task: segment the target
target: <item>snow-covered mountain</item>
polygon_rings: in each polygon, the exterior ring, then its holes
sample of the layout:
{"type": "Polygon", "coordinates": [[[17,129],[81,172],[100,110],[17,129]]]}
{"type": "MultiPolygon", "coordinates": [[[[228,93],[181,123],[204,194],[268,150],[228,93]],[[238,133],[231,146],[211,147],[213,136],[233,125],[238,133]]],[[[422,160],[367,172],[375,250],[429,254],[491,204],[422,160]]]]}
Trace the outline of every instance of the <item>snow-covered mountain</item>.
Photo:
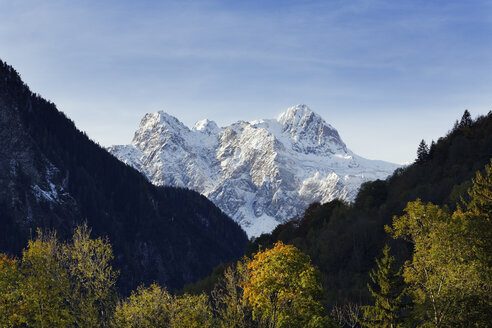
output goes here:
{"type": "Polygon", "coordinates": [[[242,226],[250,237],[273,230],[276,225],[302,213],[311,202],[326,202],[337,198],[349,201],[353,200],[361,183],[370,180],[388,177],[399,165],[380,161],[368,160],[356,155],[348,149],[336,130],[305,105],[298,105],[290,108],[275,119],[268,119],[249,122],[241,121],[220,129],[214,121],[204,120],[197,122],[191,130],[176,118],[161,111],[144,116],[135,134],[131,145],[112,146],[108,150],[121,160],[144,173],[153,184],[180,186],[196,190],[206,196],[242,226]]]}

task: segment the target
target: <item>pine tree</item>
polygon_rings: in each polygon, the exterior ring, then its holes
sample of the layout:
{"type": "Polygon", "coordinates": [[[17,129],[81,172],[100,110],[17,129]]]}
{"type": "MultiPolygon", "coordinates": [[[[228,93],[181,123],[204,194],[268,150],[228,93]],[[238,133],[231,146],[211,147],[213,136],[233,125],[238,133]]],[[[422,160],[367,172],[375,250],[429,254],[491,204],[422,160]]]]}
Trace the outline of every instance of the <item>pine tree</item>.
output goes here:
{"type": "Polygon", "coordinates": [[[425,140],[422,139],[422,140],[419,145],[417,151],[417,157],[416,162],[418,163],[422,163],[427,160],[429,153],[429,148],[426,143],[425,140]]]}
{"type": "Polygon", "coordinates": [[[431,159],[433,158],[435,150],[436,144],[434,140],[433,139],[429,148],[428,158],[431,159]]]}
{"type": "Polygon", "coordinates": [[[460,121],[456,120],[453,126],[452,132],[453,130],[453,132],[457,130],[458,128],[459,130],[460,125],[459,127],[459,122],[460,121]]]}
{"type": "Polygon", "coordinates": [[[402,268],[397,268],[394,263],[395,258],[389,255],[390,248],[387,244],[383,249],[383,257],[376,260],[377,267],[371,271],[370,276],[374,286],[368,284],[368,288],[375,301],[374,306],[363,306],[363,316],[362,325],[371,328],[398,328],[402,321],[402,311],[404,307],[403,299],[406,294],[406,290],[402,275],[402,268]]]}
{"type": "Polygon", "coordinates": [[[471,126],[473,121],[472,120],[470,112],[467,110],[466,109],[463,115],[459,124],[459,126],[460,128],[469,127],[471,126]]]}

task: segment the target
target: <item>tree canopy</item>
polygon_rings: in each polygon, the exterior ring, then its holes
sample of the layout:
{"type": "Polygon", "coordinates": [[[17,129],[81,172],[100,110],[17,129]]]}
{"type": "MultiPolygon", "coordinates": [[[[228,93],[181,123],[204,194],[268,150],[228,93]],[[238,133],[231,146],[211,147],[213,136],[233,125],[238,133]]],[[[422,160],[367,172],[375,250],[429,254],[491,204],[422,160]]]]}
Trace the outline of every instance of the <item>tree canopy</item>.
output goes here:
{"type": "Polygon", "coordinates": [[[248,263],[249,277],[244,286],[244,296],[253,309],[253,316],[271,328],[293,327],[315,327],[324,320],[323,315],[324,310],[320,300],[322,288],[319,272],[311,263],[309,257],[291,245],[285,245],[280,241],[272,248],[256,254],[252,261],[248,263]]]}

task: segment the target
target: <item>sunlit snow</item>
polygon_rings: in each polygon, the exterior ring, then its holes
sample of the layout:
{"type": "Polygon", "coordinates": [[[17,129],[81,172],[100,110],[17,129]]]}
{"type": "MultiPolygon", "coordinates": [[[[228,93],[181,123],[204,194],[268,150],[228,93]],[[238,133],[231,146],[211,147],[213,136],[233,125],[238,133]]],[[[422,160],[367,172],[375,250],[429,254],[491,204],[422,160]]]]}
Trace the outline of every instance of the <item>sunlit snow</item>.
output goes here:
{"type": "Polygon", "coordinates": [[[176,118],[162,111],[145,115],[140,124],[131,145],[113,146],[108,149],[119,159],[141,171],[156,185],[170,185],[190,188],[202,193],[243,227],[250,237],[273,230],[276,225],[301,214],[311,202],[326,202],[337,198],[349,201],[353,200],[361,183],[369,180],[384,179],[399,166],[391,163],[364,159],[349,150],[335,129],[305,105],[298,105],[290,108],[275,119],[258,120],[251,122],[241,121],[220,129],[212,120],[198,121],[191,130],[176,118]]]}

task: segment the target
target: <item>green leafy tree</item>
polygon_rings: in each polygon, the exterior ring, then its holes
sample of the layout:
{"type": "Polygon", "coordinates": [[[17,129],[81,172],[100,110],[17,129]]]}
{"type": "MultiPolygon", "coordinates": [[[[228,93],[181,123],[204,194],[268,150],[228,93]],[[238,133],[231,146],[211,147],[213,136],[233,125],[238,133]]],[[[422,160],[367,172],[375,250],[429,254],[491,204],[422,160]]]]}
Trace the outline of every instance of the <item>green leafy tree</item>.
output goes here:
{"type": "Polygon", "coordinates": [[[321,327],[330,325],[331,321],[324,315],[324,310],[320,300],[322,288],[319,274],[316,268],[311,265],[309,257],[293,246],[277,242],[272,249],[257,253],[252,261],[248,263],[249,276],[244,285],[244,299],[253,307],[253,317],[258,320],[266,327],[272,328],[279,327],[321,327]]]}
{"type": "Polygon", "coordinates": [[[208,328],[213,326],[214,320],[208,298],[205,294],[197,295],[191,295],[187,294],[174,297],[163,288],[156,284],[153,284],[147,288],[141,286],[128,298],[117,305],[114,314],[112,322],[114,327],[123,328],[152,328],[156,327],[165,328],[208,328]]]}
{"type": "Polygon", "coordinates": [[[485,327],[492,321],[492,237],[491,207],[492,203],[492,164],[486,166],[484,176],[478,171],[469,192],[470,200],[451,214],[435,205],[422,203],[418,200],[408,204],[403,216],[394,218],[392,228],[386,228],[395,238],[402,238],[412,243],[414,250],[412,260],[407,263],[403,274],[414,301],[414,315],[421,320],[423,324],[436,327],[459,326],[485,327]]]}
{"type": "Polygon", "coordinates": [[[56,233],[43,233],[39,231],[36,239],[29,241],[27,248],[23,252],[21,261],[12,260],[5,257],[0,259],[0,295],[0,327],[20,326],[25,327],[106,327],[109,323],[115,297],[114,286],[117,274],[112,270],[110,263],[112,256],[111,247],[108,241],[99,238],[94,240],[89,238],[90,231],[85,224],[75,230],[72,243],[61,243],[57,240],[56,233]]]}
{"type": "Polygon", "coordinates": [[[372,328],[395,328],[400,326],[402,322],[402,312],[404,308],[403,298],[405,297],[406,290],[402,274],[403,269],[395,266],[395,258],[389,255],[390,249],[387,245],[383,248],[383,257],[380,259],[376,259],[376,267],[371,271],[370,276],[373,286],[368,283],[368,288],[375,302],[374,306],[364,306],[363,309],[364,314],[362,324],[367,327],[372,328]]]}
{"type": "Polygon", "coordinates": [[[453,260],[451,269],[454,276],[459,277],[455,283],[455,289],[460,297],[459,302],[453,312],[453,324],[463,326],[472,323],[476,326],[484,326],[492,321],[492,162],[485,167],[485,175],[477,172],[472,185],[468,192],[470,200],[464,203],[464,207],[459,206],[457,210],[453,213],[451,225],[446,236],[442,240],[449,240],[449,249],[454,249],[450,256],[453,260]]]}
{"type": "Polygon", "coordinates": [[[21,294],[19,288],[22,278],[17,260],[9,258],[5,255],[0,254],[0,328],[19,326],[22,320],[21,294]]]}
{"type": "Polygon", "coordinates": [[[407,204],[405,210],[406,214],[400,217],[394,217],[393,227],[386,229],[396,238],[401,238],[412,243],[414,248],[412,261],[407,263],[404,270],[404,277],[409,286],[409,291],[414,301],[414,312],[417,317],[430,322],[436,327],[442,327],[447,325],[449,317],[450,309],[456,301],[456,296],[453,290],[454,280],[449,269],[450,257],[443,256],[443,252],[448,252],[447,246],[445,250],[438,243],[439,238],[446,229],[450,221],[450,214],[446,211],[431,203],[425,204],[418,200],[407,204]]]}
{"type": "Polygon", "coordinates": [[[485,168],[485,175],[482,175],[479,170],[476,174],[476,177],[472,180],[473,184],[468,193],[471,199],[469,202],[465,202],[466,209],[476,215],[482,216],[482,221],[491,221],[492,211],[492,158],[490,162],[485,168]]]}
{"type": "Polygon", "coordinates": [[[186,294],[179,297],[175,297],[173,303],[172,309],[173,307],[171,322],[171,327],[176,328],[208,328],[213,327],[214,321],[210,304],[206,294],[194,295],[186,294]]]}
{"type": "Polygon", "coordinates": [[[21,302],[22,312],[22,322],[28,327],[44,328],[47,327],[70,327],[75,321],[70,309],[66,301],[66,293],[70,287],[69,275],[67,271],[60,262],[57,257],[60,251],[61,246],[58,242],[54,233],[44,234],[39,231],[37,239],[33,241],[29,241],[27,249],[24,250],[21,267],[23,277],[20,287],[22,298],[21,302]]]}
{"type": "Polygon", "coordinates": [[[61,260],[63,264],[68,270],[70,277],[70,292],[67,298],[76,317],[78,327],[104,327],[108,326],[110,317],[114,306],[116,295],[115,286],[117,274],[111,267],[111,262],[113,258],[112,249],[108,240],[100,238],[94,239],[89,238],[91,230],[85,224],[76,228],[74,233],[72,243],[63,245],[61,260]]]}
{"type": "Polygon", "coordinates": [[[114,312],[113,323],[113,327],[124,328],[149,328],[160,327],[162,328],[171,327],[172,305],[172,297],[167,291],[156,284],[153,284],[147,288],[140,286],[136,292],[132,292],[131,296],[117,305],[114,312]]]}

